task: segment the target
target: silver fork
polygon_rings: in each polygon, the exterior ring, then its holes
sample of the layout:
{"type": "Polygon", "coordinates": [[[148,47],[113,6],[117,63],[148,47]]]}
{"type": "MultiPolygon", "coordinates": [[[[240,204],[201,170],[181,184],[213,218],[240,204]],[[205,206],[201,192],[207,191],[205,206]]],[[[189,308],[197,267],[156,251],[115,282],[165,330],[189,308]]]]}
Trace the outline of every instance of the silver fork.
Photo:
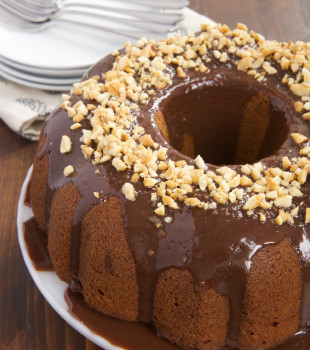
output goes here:
{"type": "Polygon", "coordinates": [[[43,22],[49,20],[51,16],[58,12],[66,12],[68,13],[76,8],[83,10],[88,9],[101,10],[142,18],[146,20],[149,18],[160,23],[175,23],[180,20],[180,14],[174,11],[184,8],[188,4],[188,0],[172,0],[168,1],[160,0],[114,0],[114,3],[125,3],[139,6],[135,9],[130,9],[112,6],[107,6],[107,1],[103,0],[99,1],[94,0],[88,1],[68,0],[48,1],[50,2],[35,0],[0,0],[0,4],[9,11],[26,20],[32,22],[43,22]],[[152,12],[145,10],[145,6],[152,7],[152,12]],[[166,9],[170,10],[169,13],[161,11],[161,9],[166,9]]]}
{"type": "MultiPolygon", "coordinates": [[[[99,24],[95,24],[94,21],[90,22],[88,17],[88,21],[84,21],[79,17],[78,19],[61,17],[58,13],[51,16],[47,21],[41,22],[31,22],[26,20],[7,10],[4,6],[0,12],[0,22],[4,23],[7,27],[34,32],[42,31],[51,26],[61,23],[68,23],[79,26],[84,26],[88,28],[92,28],[98,30],[113,33],[127,38],[138,39],[143,36],[147,36],[151,38],[158,39],[162,38],[167,32],[174,30],[177,26],[169,26],[158,23],[147,22],[130,19],[123,19],[115,18],[122,23],[133,24],[137,27],[142,29],[135,30],[131,29],[115,27],[99,24]]],[[[103,16],[99,14],[95,15],[102,20],[103,16]]],[[[111,17],[106,16],[104,17],[110,20],[111,17]]],[[[0,9],[2,5],[0,2],[0,9]]]]}
{"type": "MultiPolygon", "coordinates": [[[[86,2],[82,0],[18,0],[13,0],[9,1],[6,1],[17,9],[43,12],[47,10],[47,14],[54,10],[56,11],[63,7],[74,6],[83,6],[87,7],[91,2],[86,2]]],[[[102,7],[109,6],[109,3],[118,4],[125,3],[133,5],[141,6],[145,6],[160,9],[169,9],[174,10],[181,9],[188,5],[188,0],[171,0],[167,1],[163,0],[113,0],[98,0],[96,1],[92,0],[93,4],[94,2],[98,8],[102,7]]]]}
{"type": "MultiPolygon", "coordinates": [[[[176,29],[176,25],[182,18],[181,12],[177,11],[162,12],[160,8],[155,7],[152,11],[146,11],[140,7],[137,9],[131,9],[112,7],[102,5],[103,1],[98,2],[93,0],[86,3],[74,0],[63,0],[59,3],[44,2],[44,6],[37,0],[19,0],[18,4],[15,0],[0,0],[0,6],[8,12],[11,16],[16,16],[13,22],[16,27],[30,31],[41,31],[54,24],[64,22],[80,25],[111,32],[127,37],[136,38],[143,36],[161,37],[168,32],[176,29]],[[128,25],[140,29],[139,31],[128,29],[115,28],[101,23],[102,20],[128,25]],[[100,22],[94,23],[93,18],[98,18],[100,22]],[[126,14],[126,17],[119,17],[126,14]]],[[[146,3],[149,4],[151,0],[120,0],[124,2],[139,3],[139,6],[146,3]]],[[[186,4],[188,0],[171,0],[170,5],[177,2],[176,8],[186,4]]],[[[151,2],[159,6],[163,6],[163,0],[151,2]]],[[[11,24],[6,21],[7,25],[11,24]]]]}

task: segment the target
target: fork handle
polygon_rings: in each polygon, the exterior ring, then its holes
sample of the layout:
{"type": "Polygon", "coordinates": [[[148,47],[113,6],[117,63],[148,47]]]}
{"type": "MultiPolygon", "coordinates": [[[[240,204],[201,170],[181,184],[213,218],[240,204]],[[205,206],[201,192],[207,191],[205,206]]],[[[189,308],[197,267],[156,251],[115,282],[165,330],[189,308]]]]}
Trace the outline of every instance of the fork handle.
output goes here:
{"type": "MultiPolygon", "coordinates": [[[[56,22],[65,23],[70,23],[76,25],[80,27],[81,25],[86,27],[91,28],[98,30],[116,34],[126,38],[129,38],[137,40],[141,38],[141,37],[145,37],[148,34],[149,36],[151,35],[153,36],[148,38],[157,40],[161,38],[163,38],[163,33],[146,33],[146,32],[142,30],[138,30],[124,29],[110,27],[102,25],[99,25],[87,22],[87,23],[79,20],[69,19],[64,19],[55,17],[52,21],[43,23],[44,25],[55,24],[56,22]]],[[[37,29],[33,28],[33,31],[41,30],[38,28],[37,29]]]]}
{"type": "Polygon", "coordinates": [[[134,9],[127,9],[107,6],[98,4],[98,2],[90,1],[86,3],[81,2],[73,0],[65,0],[62,3],[57,5],[59,10],[64,11],[64,10],[68,11],[72,8],[82,8],[98,10],[107,11],[113,13],[128,15],[137,18],[141,18],[145,21],[150,21],[160,23],[170,23],[174,24],[180,21],[183,17],[182,13],[178,10],[175,12],[163,12],[158,9],[155,11],[149,11],[138,9],[132,10],[134,9]]]}
{"type": "Polygon", "coordinates": [[[71,19],[71,15],[75,16],[76,15],[80,16],[80,18],[84,18],[89,21],[84,23],[88,23],[92,19],[99,19],[100,21],[105,20],[109,22],[123,24],[127,25],[144,30],[149,32],[165,34],[172,31],[176,29],[176,27],[173,23],[169,24],[159,23],[153,22],[147,19],[142,20],[134,18],[122,18],[115,16],[101,14],[94,12],[90,12],[77,9],[79,8],[69,10],[68,13],[69,16],[66,16],[66,10],[65,8],[51,16],[51,20],[63,18],[67,19],[71,19]]]}
{"type": "MultiPolygon", "coordinates": [[[[114,1],[133,4],[138,5],[147,6],[155,8],[166,9],[181,9],[188,5],[189,1],[187,0],[114,0],[114,1]]],[[[67,4],[73,5],[72,4],[80,5],[82,3],[81,2],[74,0],[58,0],[56,5],[60,7],[65,6],[67,6],[67,4]]],[[[101,6],[106,6],[103,4],[101,4],[101,6]]],[[[100,2],[104,3],[104,0],[100,2]]],[[[99,4],[98,1],[97,4],[99,4]]]]}
{"type": "MultiPolygon", "coordinates": [[[[94,24],[72,19],[58,18],[56,17],[49,21],[43,22],[37,24],[29,22],[17,16],[13,13],[8,11],[0,2],[0,20],[3,20],[6,27],[13,29],[36,33],[46,29],[47,28],[54,25],[56,23],[70,23],[79,27],[83,26],[87,28],[92,28],[99,31],[104,31],[108,33],[113,33],[121,36],[127,38],[135,39],[137,40],[146,35],[145,31],[121,29],[119,28],[112,28],[107,26],[94,24]]],[[[152,39],[158,39],[163,38],[163,34],[152,33],[152,39]]]]}

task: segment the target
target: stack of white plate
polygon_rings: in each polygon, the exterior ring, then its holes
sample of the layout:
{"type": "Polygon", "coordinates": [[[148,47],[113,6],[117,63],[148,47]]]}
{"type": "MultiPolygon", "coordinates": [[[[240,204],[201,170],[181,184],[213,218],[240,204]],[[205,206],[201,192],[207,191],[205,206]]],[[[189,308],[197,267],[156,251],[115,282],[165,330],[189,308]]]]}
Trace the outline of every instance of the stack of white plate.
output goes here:
{"type": "Polygon", "coordinates": [[[176,17],[180,20],[184,14],[179,8],[185,6],[186,1],[174,0],[173,9],[165,10],[160,7],[159,3],[153,6],[151,0],[123,0],[117,1],[111,0],[105,2],[99,1],[101,10],[87,9],[88,15],[93,14],[87,21],[93,27],[100,27],[101,31],[84,25],[73,25],[67,22],[71,19],[80,23],[84,17],[78,12],[77,14],[64,11],[61,17],[61,21],[51,19],[50,25],[39,31],[28,31],[24,29],[14,29],[12,13],[0,7],[0,75],[7,79],[23,85],[46,90],[59,91],[69,90],[74,82],[79,81],[86,70],[100,59],[115,49],[122,48],[124,44],[131,37],[152,36],[148,39],[155,38],[157,33],[161,38],[176,29],[176,17]],[[108,28],[109,31],[103,31],[102,27],[108,28]],[[113,30],[119,32],[119,34],[113,34],[113,30]],[[161,23],[162,19],[166,23],[161,23]]]}
{"type": "Polygon", "coordinates": [[[34,33],[17,30],[13,30],[0,25],[0,76],[17,83],[27,86],[46,90],[57,91],[65,91],[70,89],[73,83],[79,81],[86,70],[93,64],[116,48],[121,48],[125,42],[124,38],[110,33],[89,31],[84,28],[80,30],[78,28],[63,24],[60,26],[53,26],[43,31],[34,33]]]}

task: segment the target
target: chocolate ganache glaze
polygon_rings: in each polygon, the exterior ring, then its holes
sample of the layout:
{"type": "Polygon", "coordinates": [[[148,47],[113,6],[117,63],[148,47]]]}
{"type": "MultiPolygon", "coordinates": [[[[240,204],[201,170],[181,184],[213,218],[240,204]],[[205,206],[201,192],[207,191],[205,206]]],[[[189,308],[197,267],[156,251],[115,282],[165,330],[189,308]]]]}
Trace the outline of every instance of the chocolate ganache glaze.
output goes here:
{"type": "MultiPolygon", "coordinates": [[[[128,322],[105,316],[87,306],[84,301],[82,296],[78,293],[74,293],[68,288],[65,293],[65,299],[70,313],[84,324],[92,331],[108,340],[111,344],[131,350],[141,350],[145,349],[145,344],[156,349],[165,349],[169,350],[176,349],[176,346],[170,344],[162,339],[157,337],[155,331],[152,327],[142,323],[138,323],[128,322]],[[122,330],[120,337],[120,329],[122,330]]],[[[50,271],[51,264],[48,253],[47,248],[46,236],[43,231],[39,229],[38,225],[34,218],[30,218],[24,225],[24,237],[27,247],[29,255],[35,267],[39,271],[50,271]],[[39,243],[34,245],[33,241],[39,243]]],[[[290,350],[294,349],[303,350],[307,350],[310,345],[310,334],[306,330],[280,345],[275,347],[276,350],[290,350]]]]}
{"type": "MultiPolygon", "coordinates": [[[[73,316],[82,321],[91,330],[97,334],[103,336],[113,344],[129,350],[144,350],[146,345],[152,350],[162,349],[163,350],[170,350],[177,349],[176,345],[170,344],[162,339],[156,337],[156,335],[148,325],[140,323],[131,323],[124,321],[113,319],[105,316],[89,308],[83,301],[81,296],[68,289],[65,293],[65,299],[69,307],[69,311],[73,316]],[[122,330],[122,334],[120,337],[120,328],[122,330]]],[[[310,341],[310,333],[302,333],[293,337],[284,343],[273,348],[276,350],[305,350],[309,349],[310,341]]],[[[227,347],[226,346],[222,349],[232,350],[237,348],[227,347]]]]}
{"type": "MultiPolygon", "coordinates": [[[[300,288],[296,291],[300,304],[300,329],[306,327],[310,319],[310,295],[309,290],[310,274],[309,263],[310,245],[308,229],[304,219],[306,208],[310,207],[308,186],[304,185],[301,197],[292,198],[292,208],[300,207],[293,223],[275,224],[278,213],[278,208],[272,208],[264,214],[266,220],[260,220],[259,212],[248,213],[243,209],[246,200],[217,205],[208,210],[182,204],[175,210],[166,205],[164,217],[155,214],[156,204],[151,199],[150,190],[139,180],[134,185],[136,200],[127,200],[121,190],[131,177],[130,170],[116,171],[112,163],[94,164],[81,153],[80,145],[81,131],[70,129],[72,122],[65,109],[59,108],[53,113],[45,124],[39,158],[48,157],[48,176],[46,193],[45,230],[49,231],[52,202],[57,191],[70,182],[79,190],[80,198],[74,210],[71,234],[71,290],[83,292],[83,287],[79,282],[79,269],[82,220],[91,209],[108,198],[116,197],[121,201],[123,225],[127,242],[135,263],[139,295],[138,320],[152,323],[155,293],[160,273],[171,267],[189,271],[193,277],[196,290],[211,289],[228,299],[230,311],[226,341],[227,346],[238,347],[246,283],[253,261],[254,255],[267,246],[274,247],[286,242],[294,247],[299,260],[300,270],[295,276],[300,288]],[[59,147],[63,135],[68,135],[73,145],[69,153],[60,156],[59,147]],[[63,176],[63,169],[69,164],[73,166],[75,172],[69,177],[63,176]]],[[[143,127],[155,143],[167,148],[167,158],[175,162],[182,160],[195,167],[195,158],[199,153],[206,163],[206,170],[215,173],[225,165],[238,174],[242,174],[242,164],[259,162],[264,169],[282,167],[283,157],[295,158],[299,157],[300,148],[295,144],[290,135],[295,132],[309,138],[308,123],[295,111],[294,104],[297,99],[288,86],[280,83],[284,74],[281,68],[261,82],[250,75],[235,68],[234,58],[224,63],[211,55],[205,73],[192,69],[186,69],[186,77],[179,77],[173,64],[166,66],[172,82],[162,89],[156,89],[144,104],[138,103],[139,108],[133,111],[135,122],[143,127]],[[242,154],[242,127],[244,111],[251,110],[250,104],[254,99],[256,104],[256,112],[261,115],[267,110],[269,115],[262,132],[257,124],[254,131],[260,147],[249,156],[242,154]],[[157,119],[160,114],[164,116],[169,138],[158,124],[157,119]],[[186,137],[193,143],[188,147],[184,146],[186,137]]],[[[83,81],[97,75],[101,78],[102,74],[112,69],[115,57],[110,55],[97,64],[84,76],[83,81]]],[[[205,202],[214,201],[210,192],[196,190],[193,197],[205,202]]],[[[93,130],[89,119],[85,118],[81,121],[82,129],[93,130]]],[[[81,99],[85,104],[90,102],[74,94],[71,99],[71,106],[81,99]]],[[[93,99],[92,104],[99,105],[93,99]]]]}

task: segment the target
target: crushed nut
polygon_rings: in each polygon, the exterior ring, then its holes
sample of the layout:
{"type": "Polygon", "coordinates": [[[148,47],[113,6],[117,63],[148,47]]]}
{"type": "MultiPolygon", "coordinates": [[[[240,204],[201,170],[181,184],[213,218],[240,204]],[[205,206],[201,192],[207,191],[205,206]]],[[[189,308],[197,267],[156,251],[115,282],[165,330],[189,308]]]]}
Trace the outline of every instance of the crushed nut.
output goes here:
{"type": "Polygon", "coordinates": [[[120,171],[124,171],[127,167],[125,163],[120,159],[118,158],[114,158],[112,162],[112,164],[116,169],[116,170],[120,171]]]}
{"type": "Polygon", "coordinates": [[[248,199],[244,206],[243,205],[243,209],[249,211],[247,210],[252,210],[261,205],[262,201],[262,196],[258,195],[254,195],[248,199]]]}
{"type": "Polygon", "coordinates": [[[135,193],[134,188],[132,184],[127,182],[128,183],[125,183],[122,187],[122,192],[128,200],[129,200],[133,201],[135,198],[135,193]]]}
{"type": "Polygon", "coordinates": [[[201,156],[199,154],[195,159],[196,166],[200,169],[205,169],[205,163],[201,156]]]}
{"type": "Polygon", "coordinates": [[[72,143],[69,137],[70,136],[64,135],[63,134],[61,141],[60,147],[60,151],[62,154],[67,153],[71,151],[72,143]]]}
{"type": "Polygon", "coordinates": [[[177,76],[180,78],[186,78],[187,76],[184,71],[182,67],[177,67],[177,76]]]}
{"type": "Polygon", "coordinates": [[[166,206],[162,205],[160,206],[156,209],[154,211],[157,215],[161,216],[165,215],[165,207],[166,206]]]}
{"type": "Polygon", "coordinates": [[[299,144],[303,143],[308,141],[308,138],[305,136],[299,133],[292,133],[291,136],[296,143],[299,144]]]}
{"type": "Polygon", "coordinates": [[[310,221],[310,208],[306,208],[305,215],[305,224],[308,224],[310,221]]]}
{"type": "Polygon", "coordinates": [[[156,180],[152,178],[144,178],[143,183],[145,187],[147,187],[151,188],[155,186],[156,182],[156,180]]]}
{"type": "Polygon", "coordinates": [[[73,166],[69,165],[65,167],[63,172],[66,177],[68,177],[72,174],[75,172],[73,171],[75,171],[73,166]]]}
{"type": "Polygon", "coordinates": [[[292,196],[290,195],[284,195],[284,196],[276,198],[274,201],[275,206],[279,207],[288,208],[291,206],[292,202],[292,196]]]}

